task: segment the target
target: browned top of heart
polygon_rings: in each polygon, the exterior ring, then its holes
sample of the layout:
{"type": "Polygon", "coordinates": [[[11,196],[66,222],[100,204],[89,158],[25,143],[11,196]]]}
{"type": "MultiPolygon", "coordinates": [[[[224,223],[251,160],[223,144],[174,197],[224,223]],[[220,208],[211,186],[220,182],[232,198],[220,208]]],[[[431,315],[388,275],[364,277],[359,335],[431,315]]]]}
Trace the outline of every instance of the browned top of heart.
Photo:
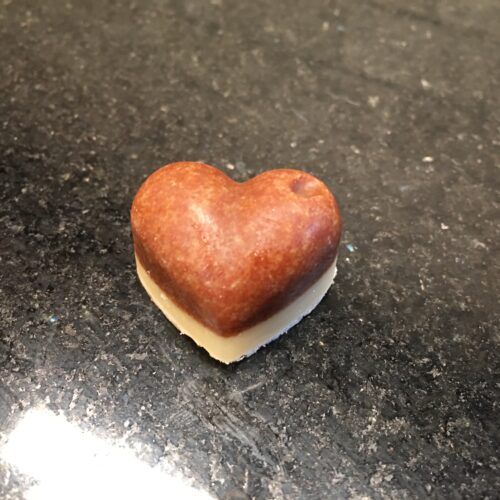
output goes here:
{"type": "Polygon", "coordinates": [[[325,272],[335,259],[341,232],[341,218],[335,199],[323,183],[305,172],[285,169],[267,171],[244,183],[237,183],[216,168],[199,163],[183,162],[165,166],[151,175],[140,188],[133,202],[131,214],[135,251],[141,263],[164,292],[191,316],[223,336],[233,335],[266,319],[299,296],[325,272]]]}

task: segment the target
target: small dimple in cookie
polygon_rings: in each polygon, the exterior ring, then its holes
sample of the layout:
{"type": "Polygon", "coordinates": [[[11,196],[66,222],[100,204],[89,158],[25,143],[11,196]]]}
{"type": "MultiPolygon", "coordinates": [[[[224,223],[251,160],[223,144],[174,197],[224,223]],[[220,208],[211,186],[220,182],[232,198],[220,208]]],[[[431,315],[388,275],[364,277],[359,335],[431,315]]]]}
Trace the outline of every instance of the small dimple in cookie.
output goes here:
{"type": "Polygon", "coordinates": [[[292,191],[299,196],[306,198],[309,198],[321,194],[321,184],[315,179],[308,176],[300,176],[292,181],[290,186],[292,191]]]}

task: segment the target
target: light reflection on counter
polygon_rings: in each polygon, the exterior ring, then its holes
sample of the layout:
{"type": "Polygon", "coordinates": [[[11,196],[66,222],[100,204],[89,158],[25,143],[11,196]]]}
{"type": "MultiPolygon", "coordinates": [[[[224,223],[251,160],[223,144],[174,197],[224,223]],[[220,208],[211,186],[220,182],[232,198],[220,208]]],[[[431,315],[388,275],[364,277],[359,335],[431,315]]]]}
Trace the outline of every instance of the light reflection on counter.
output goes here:
{"type": "Polygon", "coordinates": [[[22,473],[31,477],[38,483],[24,494],[27,500],[108,499],[114,498],[127,499],[148,499],[171,498],[205,500],[212,498],[208,493],[196,489],[189,485],[185,479],[176,474],[169,474],[157,467],[153,468],[138,459],[130,449],[115,445],[82,430],[64,418],[44,409],[33,409],[26,413],[13,430],[7,442],[0,451],[0,457],[22,473]]]}

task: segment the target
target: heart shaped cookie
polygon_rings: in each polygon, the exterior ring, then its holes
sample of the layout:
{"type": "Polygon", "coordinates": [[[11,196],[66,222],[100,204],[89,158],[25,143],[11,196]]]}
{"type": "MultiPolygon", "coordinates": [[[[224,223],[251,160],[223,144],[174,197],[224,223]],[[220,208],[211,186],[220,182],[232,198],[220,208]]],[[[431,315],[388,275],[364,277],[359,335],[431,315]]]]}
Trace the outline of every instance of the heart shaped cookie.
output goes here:
{"type": "Polygon", "coordinates": [[[138,274],[143,285],[155,303],[181,332],[190,336],[213,357],[226,363],[237,361],[286,331],[317,305],[332,283],[341,231],[341,218],[336,201],[326,186],[313,176],[300,171],[285,169],[267,171],[244,183],[235,182],[216,168],[201,163],[181,162],[165,166],[148,177],[135,196],[131,211],[132,229],[138,274]]]}

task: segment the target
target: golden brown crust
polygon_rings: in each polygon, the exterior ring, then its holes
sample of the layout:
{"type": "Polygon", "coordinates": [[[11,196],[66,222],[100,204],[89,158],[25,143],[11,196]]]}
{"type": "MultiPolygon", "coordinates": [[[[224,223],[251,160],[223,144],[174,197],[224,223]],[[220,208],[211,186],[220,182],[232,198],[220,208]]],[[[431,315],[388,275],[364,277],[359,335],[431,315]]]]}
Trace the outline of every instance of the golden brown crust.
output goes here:
{"type": "Polygon", "coordinates": [[[215,168],[201,163],[183,162],[165,166],[154,173],[143,183],[134,200],[131,211],[132,230],[136,255],[154,280],[166,294],[193,317],[222,336],[231,336],[264,320],[288,304],[310,287],[332,264],[336,256],[341,233],[341,217],[336,201],[326,186],[313,176],[300,171],[283,169],[266,172],[244,183],[237,183],[215,168]]]}

